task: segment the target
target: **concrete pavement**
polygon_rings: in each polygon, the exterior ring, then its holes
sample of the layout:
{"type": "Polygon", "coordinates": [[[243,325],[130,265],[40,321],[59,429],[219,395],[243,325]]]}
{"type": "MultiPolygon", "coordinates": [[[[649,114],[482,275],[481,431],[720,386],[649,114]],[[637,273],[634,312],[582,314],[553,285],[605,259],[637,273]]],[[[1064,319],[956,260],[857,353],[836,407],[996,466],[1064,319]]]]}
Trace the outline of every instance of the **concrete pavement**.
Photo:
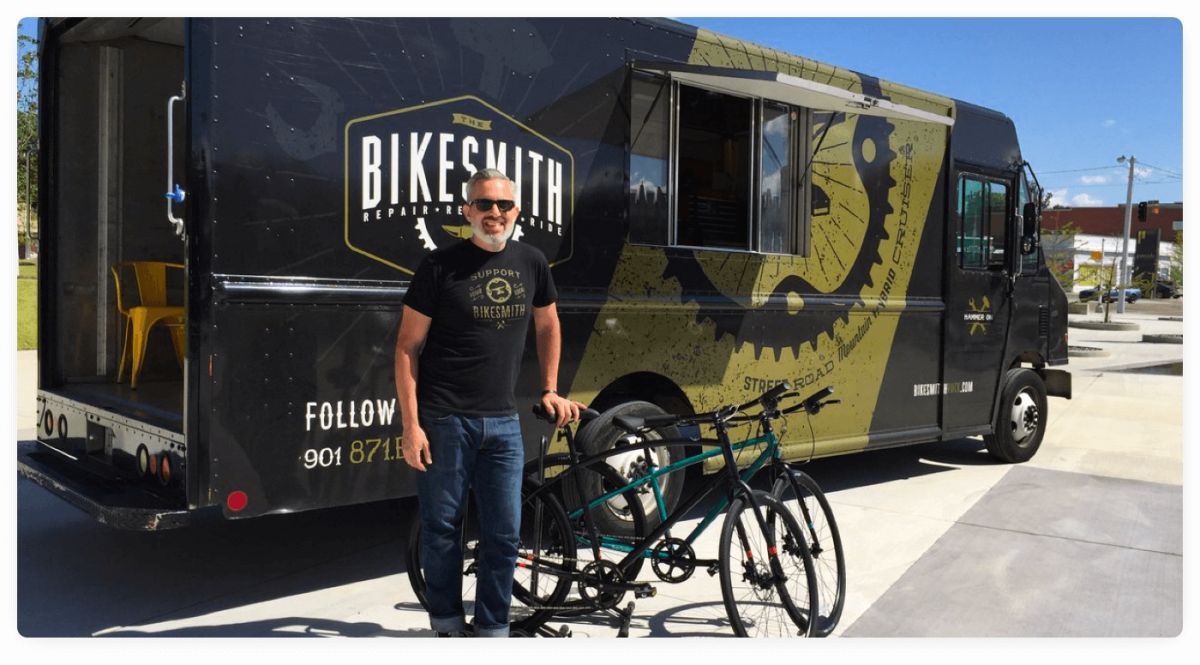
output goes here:
{"type": "MultiPolygon", "coordinates": [[[[1183,344],[1142,342],[1143,335],[1183,335],[1182,312],[1164,314],[1158,307],[1132,307],[1118,319],[1139,323],[1136,332],[1071,328],[1071,345],[1091,347],[1093,356],[1072,358],[1074,399],[1051,398],[1047,436],[1037,456],[1025,465],[994,464],[977,438],[814,461],[805,468],[827,491],[843,534],[848,573],[846,607],[835,637],[1178,637],[1183,629],[1183,344]]],[[[404,567],[404,536],[414,508],[411,500],[237,522],[204,515],[189,529],[156,533],[121,532],[100,525],[22,478],[17,482],[17,630],[24,637],[151,635],[185,637],[330,636],[428,636],[428,622],[411,592],[404,567]]],[[[716,578],[699,571],[683,585],[658,584],[658,596],[637,601],[630,636],[730,636],[716,578]]],[[[18,440],[33,438],[36,361],[30,351],[18,353],[18,440]]],[[[575,637],[615,637],[616,625],[599,615],[550,623],[569,626],[575,637]]],[[[715,551],[718,528],[712,528],[696,548],[715,551]]],[[[1154,643],[1173,652],[1184,638],[1154,643]]],[[[1120,653],[1120,643],[1102,646],[1106,654],[1120,653]]]]}

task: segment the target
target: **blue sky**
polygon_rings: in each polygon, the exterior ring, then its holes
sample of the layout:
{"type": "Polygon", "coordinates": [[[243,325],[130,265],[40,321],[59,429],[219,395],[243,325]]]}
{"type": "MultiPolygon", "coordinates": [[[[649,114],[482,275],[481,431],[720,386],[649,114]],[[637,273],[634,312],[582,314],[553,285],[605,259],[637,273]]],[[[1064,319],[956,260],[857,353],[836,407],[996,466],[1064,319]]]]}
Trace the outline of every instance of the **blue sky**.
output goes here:
{"type": "MultiPolygon", "coordinates": [[[[1075,206],[1124,205],[1129,168],[1116,162],[1118,156],[1136,156],[1133,200],[1183,201],[1183,25],[1176,18],[734,18],[680,18],[688,23],[837,66],[991,108],[1009,116],[1015,121],[1023,152],[1044,187],[1054,193],[1053,203],[1075,206]]],[[[22,31],[33,32],[37,21],[25,18],[22,31]]]]}
{"type": "Polygon", "coordinates": [[[1116,163],[1119,156],[1136,156],[1133,200],[1183,201],[1183,25],[1177,18],[680,18],[684,22],[830,64],[1001,111],[1015,121],[1024,158],[1031,163],[1043,187],[1054,193],[1052,203],[1073,206],[1108,206],[1125,204],[1129,166],[1116,163]]]}

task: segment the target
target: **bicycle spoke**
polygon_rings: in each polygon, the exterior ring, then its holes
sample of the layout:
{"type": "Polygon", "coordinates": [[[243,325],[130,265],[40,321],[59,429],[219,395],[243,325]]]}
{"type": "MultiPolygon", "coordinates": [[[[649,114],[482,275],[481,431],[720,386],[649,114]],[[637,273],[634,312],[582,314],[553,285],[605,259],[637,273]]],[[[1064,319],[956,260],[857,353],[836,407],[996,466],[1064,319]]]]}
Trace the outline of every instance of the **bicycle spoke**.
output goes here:
{"type": "Polygon", "coordinates": [[[803,533],[805,546],[809,549],[817,579],[818,608],[814,636],[828,636],[839,622],[844,604],[846,577],[844,558],[840,536],[832,510],[826,498],[812,478],[800,471],[789,469],[786,476],[781,476],[776,482],[773,493],[798,521],[803,533]]]}
{"type": "Polygon", "coordinates": [[[765,528],[760,522],[752,506],[743,498],[736,499],[730,506],[722,532],[720,547],[722,593],[735,635],[755,637],[805,637],[809,631],[809,612],[816,592],[812,585],[811,558],[803,548],[781,546],[789,537],[794,542],[801,540],[800,529],[793,518],[771,497],[764,493],[756,493],[756,498],[764,507],[765,528]]]}

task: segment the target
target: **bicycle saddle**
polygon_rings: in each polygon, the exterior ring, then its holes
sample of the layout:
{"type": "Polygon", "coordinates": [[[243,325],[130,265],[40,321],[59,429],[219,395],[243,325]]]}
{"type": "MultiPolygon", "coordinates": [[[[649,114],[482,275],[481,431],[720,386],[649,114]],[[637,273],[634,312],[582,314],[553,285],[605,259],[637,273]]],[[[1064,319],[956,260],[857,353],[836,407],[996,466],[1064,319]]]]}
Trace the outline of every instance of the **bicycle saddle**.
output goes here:
{"type": "Polygon", "coordinates": [[[612,421],[614,425],[630,434],[641,434],[657,428],[674,425],[680,422],[680,416],[669,414],[644,416],[624,415],[615,416],[612,421]]]}

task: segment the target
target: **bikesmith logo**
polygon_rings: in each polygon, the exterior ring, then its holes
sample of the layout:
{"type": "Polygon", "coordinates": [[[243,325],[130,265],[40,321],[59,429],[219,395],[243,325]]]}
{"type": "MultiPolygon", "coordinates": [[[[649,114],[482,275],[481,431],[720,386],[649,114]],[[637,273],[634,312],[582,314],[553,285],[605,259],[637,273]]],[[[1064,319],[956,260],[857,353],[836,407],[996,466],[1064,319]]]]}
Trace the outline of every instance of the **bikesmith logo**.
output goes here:
{"type": "Polygon", "coordinates": [[[517,186],[514,195],[521,210],[512,239],[538,247],[553,266],[569,259],[573,248],[571,228],[574,200],[574,158],[569,152],[478,98],[466,96],[351,120],[345,128],[345,242],[351,249],[407,273],[413,273],[426,253],[470,236],[470,226],[460,209],[467,198],[465,183],[478,169],[495,168],[507,174],[517,186]]]}

